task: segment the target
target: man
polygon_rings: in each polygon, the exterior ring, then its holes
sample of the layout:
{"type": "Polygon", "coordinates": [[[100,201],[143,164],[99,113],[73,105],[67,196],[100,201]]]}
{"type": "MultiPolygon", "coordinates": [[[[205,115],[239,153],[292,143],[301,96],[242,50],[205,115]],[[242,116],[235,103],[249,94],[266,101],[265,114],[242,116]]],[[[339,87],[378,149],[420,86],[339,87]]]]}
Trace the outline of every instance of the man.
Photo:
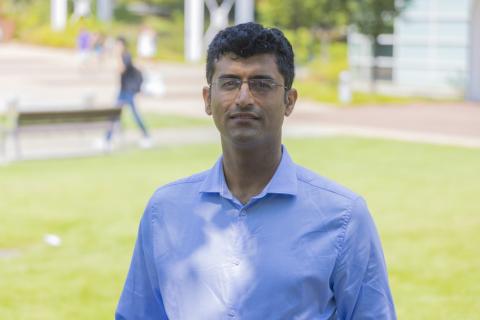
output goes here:
{"type": "Polygon", "coordinates": [[[385,264],[379,238],[364,201],[354,193],[293,163],[281,141],[283,119],[292,113],[298,94],[292,87],[294,75],[293,52],[290,44],[279,29],[266,29],[254,22],[228,28],[217,34],[207,50],[207,79],[209,86],[203,89],[206,113],[212,116],[220,134],[223,155],[210,170],[159,188],[150,200],[142,219],[130,269],[116,313],[117,319],[321,319],[396,319],[395,312],[388,284],[385,264]]]}

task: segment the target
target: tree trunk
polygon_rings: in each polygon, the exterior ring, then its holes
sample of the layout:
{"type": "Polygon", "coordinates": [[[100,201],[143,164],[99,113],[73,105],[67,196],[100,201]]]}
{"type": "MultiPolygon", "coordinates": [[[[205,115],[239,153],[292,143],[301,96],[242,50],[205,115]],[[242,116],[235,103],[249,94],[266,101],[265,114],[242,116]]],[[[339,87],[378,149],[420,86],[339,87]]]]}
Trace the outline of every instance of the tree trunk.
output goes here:
{"type": "Polygon", "coordinates": [[[378,69],[376,60],[377,54],[377,38],[375,35],[371,40],[371,65],[370,72],[371,70],[370,81],[370,92],[374,94],[376,94],[377,90],[377,69],[378,69]]]}
{"type": "Polygon", "coordinates": [[[330,55],[329,51],[330,45],[330,38],[328,32],[328,31],[321,29],[320,32],[320,48],[321,58],[322,62],[326,63],[330,62],[330,55]]]}

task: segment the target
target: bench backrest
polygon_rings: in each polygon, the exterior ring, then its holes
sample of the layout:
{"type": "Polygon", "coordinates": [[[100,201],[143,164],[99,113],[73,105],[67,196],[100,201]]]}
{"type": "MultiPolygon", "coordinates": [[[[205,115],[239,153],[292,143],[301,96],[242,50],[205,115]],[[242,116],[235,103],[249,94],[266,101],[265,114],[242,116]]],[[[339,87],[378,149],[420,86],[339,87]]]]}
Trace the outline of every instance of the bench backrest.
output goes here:
{"type": "Polygon", "coordinates": [[[14,132],[41,131],[64,130],[95,129],[110,129],[114,124],[119,122],[122,110],[122,108],[105,108],[103,109],[66,110],[34,111],[17,111],[14,132]]]}
{"type": "Polygon", "coordinates": [[[95,109],[75,110],[67,111],[63,110],[55,111],[57,110],[45,111],[21,111],[17,113],[16,123],[17,127],[25,127],[38,125],[42,126],[60,124],[82,124],[100,122],[112,122],[119,121],[121,114],[121,108],[109,108],[105,109],[95,109]]]}

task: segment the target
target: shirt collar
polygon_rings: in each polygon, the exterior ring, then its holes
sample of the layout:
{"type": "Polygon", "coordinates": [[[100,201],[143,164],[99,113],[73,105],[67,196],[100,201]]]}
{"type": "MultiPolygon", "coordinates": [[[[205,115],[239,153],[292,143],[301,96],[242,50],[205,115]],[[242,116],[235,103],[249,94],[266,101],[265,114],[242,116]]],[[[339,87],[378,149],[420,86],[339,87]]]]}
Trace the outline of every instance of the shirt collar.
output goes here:
{"type": "MultiPolygon", "coordinates": [[[[272,178],[261,193],[252,198],[260,198],[268,194],[278,194],[297,195],[298,190],[297,185],[296,167],[283,144],[282,147],[282,157],[280,163],[275,172],[272,178]]],[[[223,155],[216,162],[214,166],[209,170],[206,178],[201,185],[199,192],[208,193],[217,193],[226,198],[233,198],[226,183],[223,171],[223,155]]]]}

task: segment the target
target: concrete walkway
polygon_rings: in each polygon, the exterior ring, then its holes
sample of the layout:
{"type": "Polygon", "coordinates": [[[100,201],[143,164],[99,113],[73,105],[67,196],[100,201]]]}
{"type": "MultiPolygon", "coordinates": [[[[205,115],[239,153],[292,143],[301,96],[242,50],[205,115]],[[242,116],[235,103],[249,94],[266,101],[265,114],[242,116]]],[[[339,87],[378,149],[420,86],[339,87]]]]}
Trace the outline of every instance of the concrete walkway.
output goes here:
{"type": "MultiPolygon", "coordinates": [[[[298,102],[292,116],[286,119],[285,137],[300,137],[334,135],[342,135],[383,138],[480,148],[480,105],[464,103],[451,104],[394,106],[334,107],[313,102],[303,99],[300,91],[298,102]]],[[[66,49],[56,49],[11,43],[0,43],[0,113],[5,110],[8,100],[17,99],[22,106],[42,108],[65,105],[72,106],[80,106],[90,99],[98,106],[110,106],[114,103],[117,87],[117,78],[113,61],[111,56],[100,63],[92,57],[88,63],[82,65],[74,51],[66,49]]],[[[194,65],[175,63],[155,63],[139,61],[139,65],[147,77],[161,77],[166,87],[164,95],[155,97],[142,95],[137,101],[142,111],[198,117],[205,117],[201,95],[202,88],[206,83],[204,76],[204,64],[194,65]]],[[[218,141],[218,135],[213,125],[207,128],[181,129],[166,129],[153,133],[156,144],[211,142],[218,141]]],[[[126,140],[133,142],[136,138],[136,133],[129,133],[126,140]]]]}

